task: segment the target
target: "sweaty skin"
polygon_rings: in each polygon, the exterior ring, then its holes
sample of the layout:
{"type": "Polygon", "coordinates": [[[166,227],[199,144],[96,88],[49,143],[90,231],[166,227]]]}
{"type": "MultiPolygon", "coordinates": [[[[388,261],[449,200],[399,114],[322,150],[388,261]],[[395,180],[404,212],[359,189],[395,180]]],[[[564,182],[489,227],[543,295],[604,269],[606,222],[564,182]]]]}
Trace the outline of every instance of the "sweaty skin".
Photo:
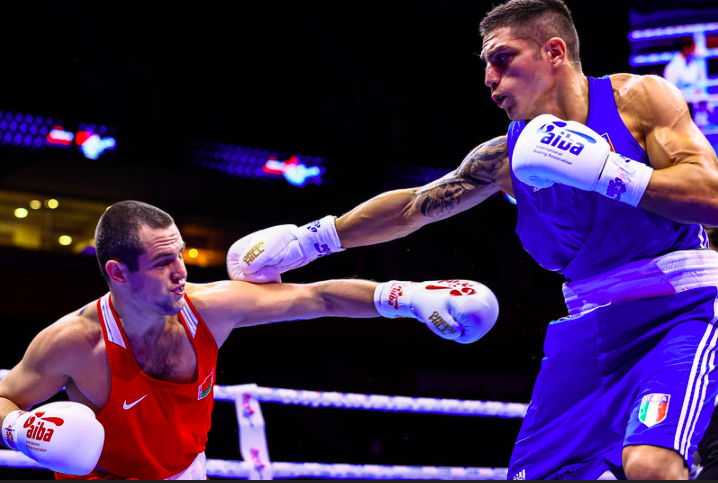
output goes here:
{"type": "MultiPolygon", "coordinates": [[[[223,281],[206,284],[185,283],[187,274],[182,257],[184,242],[173,224],[170,228],[154,230],[144,227],[140,230],[147,252],[139,257],[139,269],[134,273],[115,260],[107,262],[106,269],[113,281],[112,300],[139,367],[148,375],[157,379],[178,383],[191,383],[197,379],[197,357],[177,313],[183,307],[185,291],[220,347],[235,328],[288,320],[297,320],[328,316],[340,316],[366,318],[378,316],[373,300],[373,293],[378,283],[358,280],[335,280],[304,285],[284,284],[257,285],[239,281],[223,281]]],[[[20,408],[26,409],[53,396],[65,386],[70,397],[99,413],[109,401],[111,386],[111,374],[96,302],[92,302],[81,309],[65,316],[39,333],[31,343],[22,360],[0,383],[0,421],[9,412],[20,408]]]]}
{"type": "MultiPolygon", "coordinates": [[[[712,148],[690,117],[687,105],[678,89],[660,77],[617,74],[610,76],[619,114],[636,141],[646,150],[654,172],[639,207],[678,222],[718,225],[718,161],[712,148]]],[[[370,199],[336,220],[337,232],[344,248],[379,243],[405,236],[427,224],[459,213],[479,204],[500,189],[513,196],[506,136],[499,136],[478,146],[466,156],[458,168],[440,179],[419,188],[390,191],[370,199]]],[[[544,113],[552,114],[562,119],[585,123],[588,116],[588,79],[565,58],[565,45],[561,39],[550,39],[541,60],[536,60],[531,47],[522,39],[513,37],[504,29],[497,29],[497,33],[487,37],[482,57],[487,61],[486,80],[495,101],[514,119],[530,119],[544,113]]]]}
{"type": "MultiPolygon", "coordinates": [[[[645,151],[654,171],[638,207],[678,222],[718,225],[718,161],[715,153],[690,117],[687,105],[678,89],[660,77],[617,74],[610,77],[618,113],[634,138],[645,151]]],[[[337,231],[343,248],[380,243],[407,235],[427,224],[462,212],[480,203],[499,189],[514,196],[505,135],[477,146],[463,161],[457,169],[438,180],[419,188],[387,192],[367,201],[336,220],[337,231]]],[[[492,98],[507,114],[511,120],[530,120],[541,114],[552,114],[561,119],[586,123],[590,107],[588,80],[577,63],[568,58],[565,41],[555,36],[538,48],[528,40],[515,35],[510,27],[494,29],[485,37],[481,57],[486,63],[485,84],[490,88],[492,98]]],[[[688,478],[683,458],[674,450],[648,445],[625,447],[622,454],[624,467],[629,477],[654,479],[660,476],[688,478]]]]}

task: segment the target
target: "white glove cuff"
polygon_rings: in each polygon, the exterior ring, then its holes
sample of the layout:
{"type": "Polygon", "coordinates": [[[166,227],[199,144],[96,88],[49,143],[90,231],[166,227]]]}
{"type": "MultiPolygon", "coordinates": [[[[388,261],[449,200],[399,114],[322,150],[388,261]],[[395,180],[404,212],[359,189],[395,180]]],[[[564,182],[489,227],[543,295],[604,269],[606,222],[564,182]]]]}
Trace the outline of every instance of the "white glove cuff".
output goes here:
{"type": "Polygon", "coordinates": [[[604,168],[598,181],[596,191],[601,194],[608,197],[628,204],[635,207],[640,201],[647,187],[653,171],[651,167],[637,161],[622,156],[616,153],[611,152],[608,156],[604,168]]]}
{"type": "Polygon", "coordinates": [[[410,318],[416,318],[416,315],[412,312],[410,304],[413,293],[419,285],[411,282],[389,281],[378,285],[375,290],[374,297],[375,307],[381,316],[389,318],[405,317],[410,318]]]}
{"type": "Polygon", "coordinates": [[[8,448],[12,449],[16,449],[16,439],[14,435],[16,431],[15,424],[20,416],[25,413],[24,411],[16,410],[7,414],[3,421],[2,426],[2,438],[3,442],[8,448]]]}
{"type": "Polygon", "coordinates": [[[304,253],[312,260],[316,258],[337,252],[343,251],[339,237],[336,230],[335,216],[330,215],[323,218],[299,227],[300,236],[299,237],[304,253]]]}

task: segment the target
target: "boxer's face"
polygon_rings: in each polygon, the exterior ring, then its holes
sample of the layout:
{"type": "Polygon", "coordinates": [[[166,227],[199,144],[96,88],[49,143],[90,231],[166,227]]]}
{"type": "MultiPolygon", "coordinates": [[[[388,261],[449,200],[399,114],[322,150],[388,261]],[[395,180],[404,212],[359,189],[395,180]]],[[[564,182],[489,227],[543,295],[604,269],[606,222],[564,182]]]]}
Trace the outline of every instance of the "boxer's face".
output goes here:
{"type": "Polygon", "coordinates": [[[485,83],[491,90],[492,99],[505,111],[511,120],[521,120],[530,119],[541,113],[553,98],[551,88],[553,84],[552,73],[546,55],[538,55],[536,43],[530,39],[525,39],[515,35],[509,27],[503,27],[490,32],[483,40],[481,57],[486,64],[485,83]]]}
{"type": "Polygon", "coordinates": [[[155,229],[145,226],[141,227],[139,231],[140,238],[145,248],[145,253],[138,258],[139,268],[137,272],[131,272],[129,277],[130,287],[136,300],[150,309],[164,315],[173,315],[179,312],[185,304],[184,293],[187,273],[182,254],[185,245],[177,227],[173,224],[169,228],[155,229]]]}

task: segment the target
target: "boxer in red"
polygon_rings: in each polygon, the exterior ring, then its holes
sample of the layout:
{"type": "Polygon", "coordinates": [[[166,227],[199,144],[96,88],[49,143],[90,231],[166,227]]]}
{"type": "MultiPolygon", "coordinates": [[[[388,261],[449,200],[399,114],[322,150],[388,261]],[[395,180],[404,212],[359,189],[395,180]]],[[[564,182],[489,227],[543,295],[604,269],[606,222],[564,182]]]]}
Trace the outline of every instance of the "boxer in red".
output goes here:
{"type": "Polygon", "coordinates": [[[34,338],[21,362],[0,382],[0,415],[3,444],[18,450],[58,473],[56,477],[166,479],[206,479],[204,450],[210,425],[218,350],[236,328],[280,321],[308,319],[324,316],[362,317],[414,317],[424,322],[439,336],[463,343],[474,342],[493,326],[499,311],[494,293],[477,281],[447,281],[420,283],[390,282],[382,284],[359,280],[335,280],[303,285],[274,283],[262,285],[228,280],[207,284],[189,284],[182,254],[186,246],[172,218],[161,209],[136,201],[124,201],[111,206],[101,217],[96,232],[97,258],[110,290],[106,295],[50,325],[34,338]],[[64,385],[71,400],[28,409],[59,392],[64,385]]]}

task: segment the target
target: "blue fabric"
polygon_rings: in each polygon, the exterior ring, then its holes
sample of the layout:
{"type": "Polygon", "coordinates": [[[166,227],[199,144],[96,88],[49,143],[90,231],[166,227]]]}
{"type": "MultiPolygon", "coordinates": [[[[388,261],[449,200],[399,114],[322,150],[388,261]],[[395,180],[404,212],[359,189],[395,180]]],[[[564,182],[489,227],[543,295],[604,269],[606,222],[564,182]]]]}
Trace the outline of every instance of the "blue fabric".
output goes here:
{"type": "Polygon", "coordinates": [[[528,410],[512,456],[508,475],[509,479],[522,472],[525,479],[595,479],[611,467],[620,466],[622,446],[645,444],[677,449],[690,467],[695,450],[709,422],[718,388],[718,371],[714,371],[717,332],[715,324],[716,287],[703,287],[673,295],[614,303],[578,316],[560,319],[549,324],[544,347],[545,355],[528,410]],[[642,422],[638,416],[645,396],[668,401],[664,420],[642,422]],[[676,443],[676,433],[685,444],[676,443]]]}
{"type": "MultiPolygon", "coordinates": [[[[707,235],[700,225],[682,224],[598,194],[556,184],[549,188],[536,189],[519,181],[511,172],[518,211],[517,232],[525,249],[545,268],[562,273],[570,281],[580,280],[620,266],[631,261],[659,256],[673,251],[708,247],[707,235]]],[[[589,77],[589,112],[587,125],[608,140],[618,154],[649,165],[647,155],[625,126],[616,107],[611,81],[606,77],[596,79],[589,77]]],[[[509,156],[512,157],[516,141],[525,125],[525,121],[511,122],[508,133],[509,156]]]]}

